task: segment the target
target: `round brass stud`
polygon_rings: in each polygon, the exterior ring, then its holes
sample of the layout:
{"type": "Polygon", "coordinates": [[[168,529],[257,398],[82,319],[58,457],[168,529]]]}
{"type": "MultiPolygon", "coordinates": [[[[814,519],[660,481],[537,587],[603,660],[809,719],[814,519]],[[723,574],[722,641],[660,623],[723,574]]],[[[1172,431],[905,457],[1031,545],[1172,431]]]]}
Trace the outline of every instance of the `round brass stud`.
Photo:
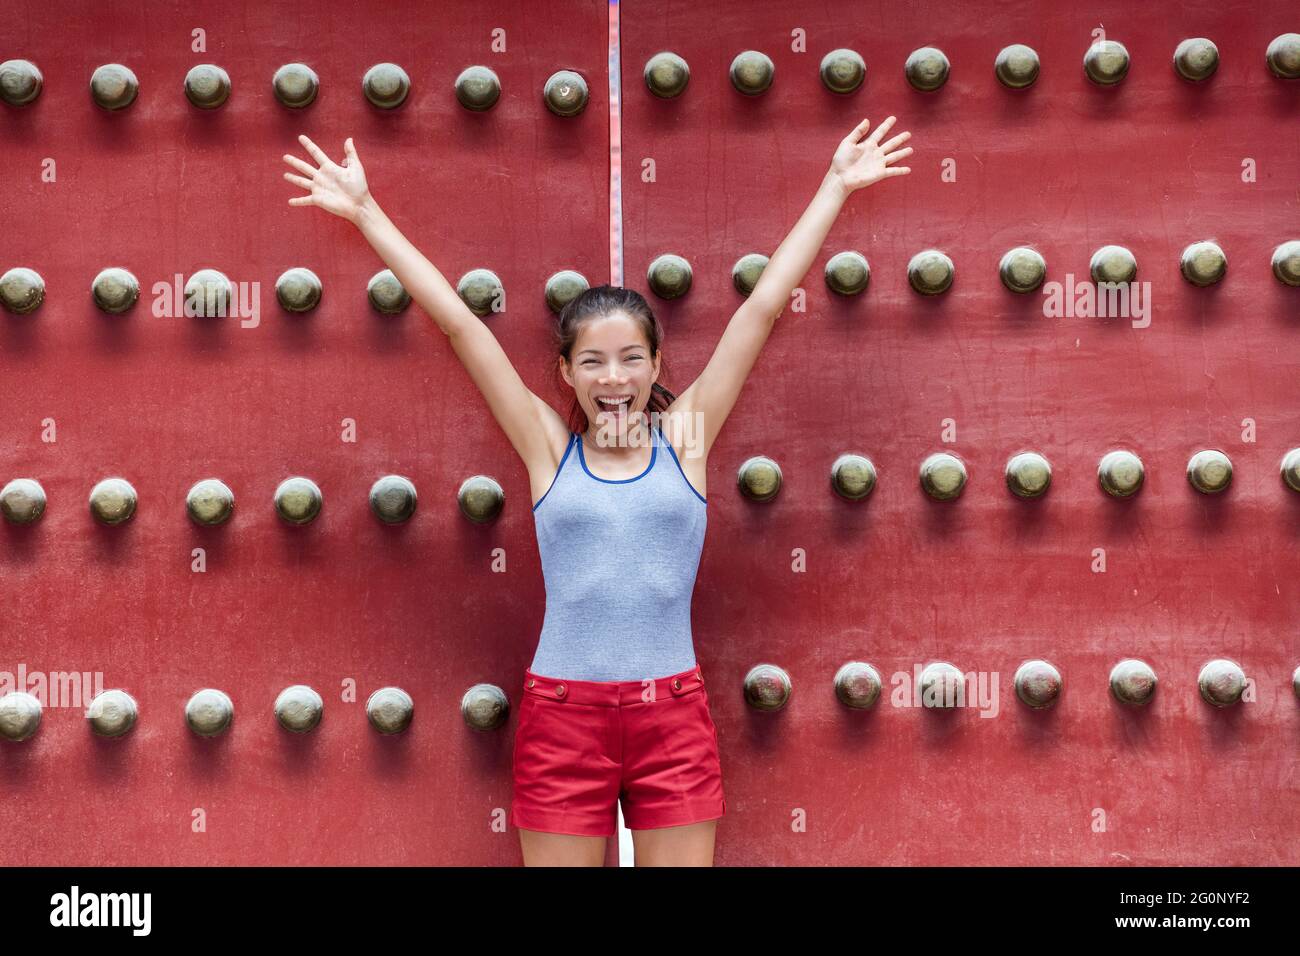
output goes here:
{"type": "Polygon", "coordinates": [[[559,70],[547,79],[543,91],[543,99],[550,112],[562,117],[570,117],[580,114],[588,103],[589,95],[587,84],[581,75],[571,70],[559,70]]]}
{"type": "Polygon", "coordinates": [[[139,85],[136,75],[127,67],[121,64],[112,63],[99,66],[93,73],[90,82],[90,90],[93,101],[99,106],[107,110],[119,110],[130,106],[135,100],[138,94],[139,85]]]}
{"type": "Polygon", "coordinates": [[[920,465],[920,484],[925,493],[935,500],[952,500],[960,496],[967,480],[967,473],[963,462],[954,455],[940,452],[930,455],[920,465]]]}
{"type": "Polygon", "coordinates": [[[685,258],[675,254],[663,254],[653,260],[647,269],[647,283],[654,294],[663,299],[674,299],[685,295],[691,288],[693,276],[691,266],[685,258]]]}
{"type": "Polygon", "coordinates": [[[312,104],[317,96],[319,88],[319,77],[313,69],[302,63],[288,63],[277,69],[272,80],[274,97],[284,106],[293,109],[302,109],[312,104]]]}
{"type": "Polygon", "coordinates": [[[15,742],[27,740],[37,732],[41,723],[42,707],[38,698],[31,694],[23,691],[11,691],[0,698],[0,737],[15,742]]]}
{"type": "Polygon", "coordinates": [[[965,682],[963,673],[951,663],[939,660],[926,666],[919,677],[917,690],[923,706],[927,708],[947,709],[959,707],[965,702],[965,682]]]}
{"type": "Polygon", "coordinates": [[[384,269],[372,276],[367,285],[367,294],[372,307],[383,314],[398,314],[405,310],[411,301],[410,297],[391,269],[384,269]]]}
{"type": "Polygon", "coordinates": [[[293,685],[286,688],[278,695],[274,705],[274,712],[277,720],[284,729],[294,733],[306,733],[312,730],[319,724],[323,714],[323,700],[315,690],[305,685],[293,685]]]}
{"type": "Polygon", "coordinates": [[[1051,479],[1051,467],[1046,458],[1040,454],[1032,452],[1026,452],[1015,455],[1008,460],[1005,472],[1007,486],[1017,496],[1023,498],[1037,498],[1045,494],[1050,487],[1051,479]]]}
{"type": "Polygon", "coordinates": [[[121,690],[114,689],[102,692],[93,699],[87,709],[86,716],[94,733],[100,736],[111,737],[119,737],[129,732],[135,724],[138,716],[138,708],[135,700],[128,694],[121,690]]]}
{"type": "Polygon", "coordinates": [[[41,720],[42,709],[39,699],[29,693],[21,691],[11,691],[0,698],[0,737],[16,742],[27,740],[35,734],[39,727],[41,720]]]}
{"type": "Polygon", "coordinates": [[[0,62],[0,99],[13,106],[25,106],[35,100],[42,90],[43,78],[41,73],[34,63],[26,60],[17,59],[0,62]]]}
{"type": "MultiPolygon", "coordinates": [[[[1289,286],[1300,286],[1300,240],[1293,240],[1282,243],[1275,248],[1272,258],[1272,271],[1278,280],[1289,286]]],[[[1,286],[4,280],[0,280],[1,286]]]]}
{"type": "Polygon", "coordinates": [[[995,60],[995,73],[998,79],[1004,86],[1014,89],[1026,88],[1035,82],[1040,72],[1040,62],[1037,52],[1032,48],[1023,44],[1013,44],[1005,47],[999,52],[995,60]]]}
{"type": "Polygon", "coordinates": [[[747,704],[755,709],[765,711],[777,711],[784,707],[790,698],[792,687],[789,675],[783,668],[770,664],[758,664],[746,674],[743,682],[744,696],[747,704]]]}
{"type": "Polygon", "coordinates": [[[854,709],[868,709],[876,703],[881,691],[881,679],[875,668],[866,662],[852,661],[843,665],[836,673],[834,679],[834,688],[837,699],[844,705],[854,709]]]}
{"type": "Polygon", "coordinates": [[[404,69],[395,63],[383,62],[374,65],[367,70],[362,79],[363,93],[367,100],[375,106],[384,109],[394,109],[400,107],[408,96],[411,86],[410,78],[404,69]]]}
{"type": "Polygon", "coordinates": [[[933,47],[923,47],[911,52],[905,63],[905,74],[910,84],[919,91],[926,92],[935,91],[944,85],[950,72],[950,65],[946,56],[940,49],[933,47]]]}
{"type": "Polygon", "coordinates": [[[111,267],[100,271],[92,282],[91,294],[96,306],[103,311],[110,314],[121,314],[131,308],[138,299],[140,289],[138,280],[132,273],[123,268],[111,267]]]}
{"type": "Polygon", "coordinates": [[[931,249],[921,251],[912,257],[908,266],[908,280],[914,290],[924,295],[937,295],[947,291],[952,284],[954,277],[954,268],[952,260],[945,254],[938,250],[931,249]]]}
{"type": "Polygon", "coordinates": [[[1300,79],[1300,33],[1285,33],[1271,40],[1266,52],[1266,61],[1270,70],[1275,76],[1285,79],[1300,79]]]}
{"type": "Polygon", "coordinates": [[[1109,680],[1110,690],[1116,699],[1124,704],[1142,705],[1148,703],[1152,698],[1157,688],[1157,677],[1152,668],[1143,661],[1135,659],[1125,659],[1116,664],[1110,673],[1109,680]]]}
{"type": "Polygon", "coordinates": [[[510,702],[504,691],[496,685],[481,682],[469,688],[462,697],[461,706],[462,717],[467,726],[478,731],[488,732],[503,726],[508,720],[510,712],[510,702]]]}
{"type": "Polygon", "coordinates": [[[1219,64],[1219,53],[1216,45],[1207,38],[1191,38],[1180,41],[1174,53],[1173,64],[1176,72],[1185,79],[1195,82],[1202,81],[1214,74],[1219,64]]]}
{"type": "Polygon", "coordinates": [[[194,106],[204,109],[216,109],[223,105],[231,94],[231,82],[228,73],[221,67],[210,64],[201,64],[195,66],[188,71],[184,81],[184,91],[187,98],[194,106]]]}
{"type": "Polygon", "coordinates": [[[999,276],[1006,289],[1018,294],[1026,294],[1034,291],[1043,283],[1046,273],[1046,262],[1041,254],[1029,247],[1016,247],[1006,251],[999,264],[999,276]]]}
{"type": "Polygon", "coordinates": [[[114,476],[101,480],[90,491],[89,504],[91,514],[103,524],[116,525],[125,522],[131,518],[137,508],[137,496],[135,490],[126,480],[114,476]]]}
{"type": "Polygon", "coordinates": [[[1230,460],[1223,452],[1216,450],[1202,450],[1193,455],[1188,462],[1187,475],[1189,481],[1195,489],[1203,493],[1212,494],[1224,491],[1231,484],[1232,468],[1230,460]]]}
{"type": "Polygon", "coordinates": [[[733,265],[732,274],[733,285],[740,294],[747,297],[753,292],[762,273],[769,261],[769,257],[758,253],[751,253],[743,256],[733,265]]]}
{"type": "Polygon", "coordinates": [[[454,88],[456,97],[461,106],[471,111],[482,112],[490,110],[499,100],[501,93],[501,84],[498,75],[487,66],[475,65],[465,69],[457,76],[454,88]]]}
{"type": "Polygon", "coordinates": [[[688,64],[683,58],[672,52],[664,51],[656,54],[647,60],[643,72],[643,77],[648,89],[655,95],[661,98],[673,98],[680,95],[687,88],[690,73],[688,64]]]}
{"type": "Polygon", "coordinates": [[[1098,475],[1099,482],[1103,490],[1113,497],[1128,497],[1136,493],[1142,486],[1144,479],[1144,467],[1140,458],[1134,453],[1123,450],[1115,450],[1104,455],[1099,464],[1098,475]]]}
{"type": "Polygon", "coordinates": [[[1136,275],[1137,265],[1134,255],[1126,248],[1116,245],[1105,245],[1095,251],[1090,262],[1090,274],[1095,283],[1125,283],[1133,281],[1136,275]]]}
{"type": "Polygon", "coordinates": [[[0,278],[0,302],[9,312],[17,314],[27,314],[36,310],[44,302],[45,288],[43,278],[33,270],[23,267],[14,267],[5,272],[0,278]]]}
{"type": "Polygon", "coordinates": [[[300,525],[309,523],[317,517],[322,507],[322,494],[318,486],[308,478],[296,476],[281,481],[275,492],[274,499],[276,511],[283,519],[291,523],[300,525]]]}
{"type": "Polygon", "coordinates": [[[867,457],[847,452],[836,459],[831,468],[831,484],[835,492],[843,498],[856,501],[866,497],[874,489],[877,479],[877,474],[873,464],[867,457]]]}
{"type": "Polygon", "coordinates": [[[500,279],[493,271],[479,267],[468,272],[458,281],[457,293],[469,309],[480,318],[505,311],[505,292],[500,279]]]}
{"type": "Polygon", "coordinates": [[[0,492],[0,512],[10,523],[22,525],[33,523],[40,519],[46,507],[47,500],[42,486],[36,480],[27,478],[17,478],[8,482],[0,492]]]}
{"type": "Polygon", "coordinates": [[[1056,667],[1045,661],[1036,659],[1023,662],[1015,673],[1014,680],[1015,691],[1019,699],[1028,706],[1035,709],[1044,709],[1052,706],[1060,696],[1062,685],[1061,675],[1056,667]]]}
{"type": "Polygon", "coordinates": [[[311,270],[304,267],[294,267],[281,274],[276,281],[275,288],[277,299],[283,309],[290,312],[299,313],[310,311],[319,305],[322,294],[322,283],[318,276],[311,270]]]}
{"type": "Polygon", "coordinates": [[[1203,699],[1216,707],[1225,707],[1238,703],[1245,689],[1246,676],[1238,664],[1228,659],[1214,659],[1205,664],[1198,675],[1198,688],[1203,699]]]}
{"type": "MultiPolygon", "coordinates": [[[[1281,476],[1284,482],[1291,490],[1300,492],[1300,448],[1293,448],[1285,454],[1281,462],[1281,476]]],[[[0,492],[0,502],[3,502],[4,495],[0,492]]]]}
{"type": "Polygon", "coordinates": [[[409,520],[417,509],[417,496],[415,486],[408,478],[400,475],[386,475],[375,481],[370,490],[368,501],[373,514],[380,520],[388,524],[397,524],[409,520]]]}
{"type": "Polygon", "coordinates": [[[504,505],[504,491],[498,482],[486,475],[476,475],[465,480],[461,485],[457,494],[458,505],[461,512],[466,518],[476,523],[487,523],[493,521],[500,513],[504,505]]]}
{"type": "Polygon", "coordinates": [[[554,313],[558,315],[566,305],[591,287],[589,282],[581,273],[571,270],[561,270],[548,278],[545,288],[545,299],[548,307],[554,313]]]}
{"type": "Polygon", "coordinates": [[[366,714],[371,726],[381,734],[388,735],[398,734],[408,729],[413,717],[413,700],[407,692],[397,687],[383,687],[371,694],[366,703],[366,714]]]}
{"type": "Polygon", "coordinates": [[[747,459],[738,470],[737,480],[740,492],[747,498],[754,501],[769,501],[777,495],[782,485],[782,473],[776,462],[766,456],[758,456],[747,459]]]}
{"type": "Polygon", "coordinates": [[[748,50],[740,53],[734,58],[729,68],[729,77],[734,88],[741,93],[750,96],[760,95],[770,88],[774,78],[774,63],[768,56],[758,51],[748,50]]]}
{"type": "Polygon", "coordinates": [[[826,54],[820,63],[819,72],[823,84],[832,92],[840,94],[851,93],[860,87],[865,79],[866,68],[865,61],[857,52],[850,49],[836,49],[826,54]]]}
{"type": "Polygon", "coordinates": [[[233,287],[229,279],[222,273],[213,269],[201,269],[194,273],[186,283],[183,292],[185,298],[184,311],[187,316],[220,317],[228,315],[233,296],[233,287]]]}
{"type": "Polygon", "coordinates": [[[210,478],[199,481],[190,488],[186,500],[186,508],[190,517],[195,523],[206,526],[217,526],[229,519],[233,511],[234,497],[230,488],[218,479],[210,478]]]}
{"type": "Polygon", "coordinates": [[[184,712],[187,725],[192,732],[203,737],[215,737],[226,731],[233,721],[233,703],[230,697],[221,690],[206,688],[195,692],[188,701],[184,712]]]}
{"type": "Polygon", "coordinates": [[[861,253],[854,251],[843,251],[829,258],[825,268],[825,280],[828,287],[834,292],[842,296],[856,295],[866,290],[869,284],[870,270],[867,260],[861,253]]]}
{"type": "Polygon", "coordinates": [[[1128,52],[1122,43],[1112,40],[1100,40],[1089,47],[1084,58],[1084,70],[1089,79],[1100,85],[1112,85],[1120,82],[1129,71],[1130,61],[1128,52]]]}
{"type": "Polygon", "coordinates": [[[1185,248],[1181,256],[1180,269],[1185,279],[1194,285],[1202,287],[1209,286],[1221,280],[1226,272],[1226,257],[1220,246],[1211,241],[1202,241],[1191,244],[1185,248]]]}

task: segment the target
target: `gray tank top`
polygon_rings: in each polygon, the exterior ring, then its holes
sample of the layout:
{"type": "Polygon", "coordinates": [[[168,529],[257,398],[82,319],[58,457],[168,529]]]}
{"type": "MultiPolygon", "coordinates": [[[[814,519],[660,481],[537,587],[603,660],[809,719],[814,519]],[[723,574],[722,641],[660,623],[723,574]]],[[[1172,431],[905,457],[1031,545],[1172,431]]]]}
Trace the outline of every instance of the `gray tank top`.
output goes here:
{"type": "Polygon", "coordinates": [[[574,432],[549,489],[533,508],[546,596],[544,623],[530,670],[539,675],[573,680],[626,681],[671,676],[696,666],[691,627],[691,602],[706,528],[707,502],[687,480],[675,451],[655,426],[650,463],[640,476],[624,479],[600,479],[587,469],[582,435],[574,432]]]}

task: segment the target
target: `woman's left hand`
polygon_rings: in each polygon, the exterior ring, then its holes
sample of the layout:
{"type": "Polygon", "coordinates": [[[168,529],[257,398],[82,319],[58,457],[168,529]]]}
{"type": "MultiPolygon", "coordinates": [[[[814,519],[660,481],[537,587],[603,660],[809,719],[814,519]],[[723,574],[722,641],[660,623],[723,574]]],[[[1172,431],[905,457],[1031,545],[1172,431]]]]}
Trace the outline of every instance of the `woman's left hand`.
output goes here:
{"type": "Polygon", "coordinates": [[[904,175],[910,172],[910,167],[890,165],[912,154],[912,147],[897,148],[911,136],[910,132],[901,132],[883,143],[879,140],[895,123],[896,117],[890,115],[871,134],[864,137],[871,123],[866,118],[847,136],[842,140],[833,157],[830,172],[838,177],[849,192],[868,186],[886,177],[904,175]]]}

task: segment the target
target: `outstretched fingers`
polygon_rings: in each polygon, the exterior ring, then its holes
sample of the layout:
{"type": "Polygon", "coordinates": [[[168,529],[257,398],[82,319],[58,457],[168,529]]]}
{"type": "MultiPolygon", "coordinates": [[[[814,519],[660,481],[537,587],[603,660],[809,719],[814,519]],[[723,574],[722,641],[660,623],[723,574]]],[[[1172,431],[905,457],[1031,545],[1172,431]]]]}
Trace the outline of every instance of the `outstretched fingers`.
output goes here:
{"type": "Polygon", "coordinates": [[[876,127],[875,131],[868,137],[868,141],[874,145],[879,143],[881,136],[891,128],[896,121],[896,116],[890,115],[876,127]]]}
{"type": "Polygon", "coordinates": [[[845,141],[857,145],[860,141],[870,127],[870,120],[865,118],[845,137],[845,141]]]}
{"type": "Polygon", "coordinates": [[[881,152],[888,153],[894,151],[897,147],[911,137],[910,131],[904,131],[880,145],[881,152]]]}
{"type": "Polygon", "coordinates": [[[910,167],[902,166],[890,166],[885,169],[883,175],[887,177],[892,176],[904,175],[910,173],[910,167]]]}
{"type": "Polygon", "coordinates": [[[317,171],[315,167],[290,154],[285,154],[283,158],[289,164],[310,177],[314,176],[317,171]]]}
{"type": "Polygon", "coordinates": [[[312,180],[296,175],[292,173],[286,172],[283,177],[290,182],[301,187],[309,190],[313,188],[314,184],[312,180]]]}
{"type": "Polygon", "coordinates": [[[300,134],[298,138],[300,143],[305,147],[312,156],[323,167],[329,165],[334,165],[327,155],[312,141],[306,135],[300,134]]]}
{"type": "Polygon", "coordinates": [[[883,161],[886,165],[910,155],[914,152],[912,147],[905,148],[885,155],[883,161]]]}

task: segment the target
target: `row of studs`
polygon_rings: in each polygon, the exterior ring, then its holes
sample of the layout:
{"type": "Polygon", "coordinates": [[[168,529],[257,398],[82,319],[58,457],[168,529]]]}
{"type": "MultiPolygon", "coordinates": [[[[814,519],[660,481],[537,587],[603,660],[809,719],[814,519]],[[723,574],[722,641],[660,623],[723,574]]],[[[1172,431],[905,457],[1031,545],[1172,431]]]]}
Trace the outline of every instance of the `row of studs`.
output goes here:
{"type": "MultiPolygon", "coordinates": [[[[232,280],[216,269],[199,269],[185,282],[182,294],[187,315],[225,316],[235,299],[232,280]]],[[[122,314],[134,306],[140,295],[140,281],[127,269],[112,267],[102,270],[91,283],[91,296],[97,307],[110,314],[122,314]]],[[[29,314],[44,304],[46,287],[42,275],[27,267],[12,267],[0,277],[0,304],[14,314],[29,314]]],[[[1046,260],[1034,248],[1021,246],[1004,253],[998,268],[1000,281],[1012,292],[1027,294],[1039,289],[1046,277],[1046,260]]],[[[910,286],[923,295],[939,295],[951,288],[956,274],[952,259],[940,250],[928,249],[915,254],[906,266],[910,286]]],[[[504,310],[505,290],[499,277],[489,269],[471,269],[457,281],[457,292],[470,311],[481,317],[504,310]]],[[[312,270],[297,266],[284,272],[275,282],[276,299],[287,312],[303,313],[318,307],[324,286],[312,270]]],[[[1188,282],[1201,288],[1219,282],[1227,272],[1226,256],[1218,243],[1202,241],[1189,245],[1180,256],[1180,272],[1188,282]]],[[[647,286],[662,299],[685,296],[693,284],[693,269],[685,257],[669,253],[654,258],[647,270],[647,286]]],[[[830,257],[823,272],[828,287],[840,295],[854,295],[867,290],[871,270],[863,253],[845,250],[830,257]]],[[[1095,251],[1088,269],[1093,282],[1116,289],[1136,279],[1137,260],[1127,248],[1109,244],[1095,251]]],[[[367,283],[367,296],[373,308],[385,314],[400,314],[412,299],[390,268],[377,272],[367,283]]],[[[544,298],[554,314],[589,287],[588,279],[574,270],[561,270],[546,280],[544,298]]],[[[1270,264],[1275,278],[1288,286],[1300,287],[1300,240],[1288,240],[1275,247],[1270,264]]],[[[751,294],[769,261],[767,256],[753,252],[736,261],[732,269],[732,283],[743,296],[751,294]]]]}
{"type": "MultiPolygon", "coordinates": [[[[139,94],[139,80],[124,64],[112,63],[99,66],[90,76],[91,100],[103,109],[114,111],[130,108],[139,94]]],[[[412,86],[408,72],[393,62],[372,65],[362,77],[362,95],[377,108],[396,109],[406,101],[412,86]]],[[[199,64],[189,70],[182,86],[189,103],[201,109],[218,109],[229,99],[233,86],[228,72],[216,64],[199,64]]],[[[275,98],[287,108],[300,109],[311,105],[319,94],[320,76],[305,63],[289,63],[277,69],[271,80],[275,98]]],[[[1089,46],[1082,61],[1085,76],[1098,85],[1109,86],[1122,82],[1130,69],[1130,56],[1124,44],[1105,38],[1089,46]]],[[[498,75],[491,68],[477,64],[461,71],[452,87],[459,104],[470,111],[489,111],[499,100],[502,88],[498,75]]],[[[552,74],[543,86],[543,101],[554,114],[566,117],[581,114],[589,99],[589,90],[580,72],[562,69],[552,74]]],[[[39,68],[28,59],[0,62],[0,98],[14,106],[27,106],[38,98],[45,84],[39,68]]],[[[681,56],[665,50],[647,60],[642,77],[651,93],[665,99],[682,95],[689,81],[689,66],[681,56]]],[[[848,48],[829,52],[820,62],[819,75],[825,87],[836,94],[855,92],[865,80],[866,64],[860,54],[848,48]]],[[[1039,54],[1026,44],[1013,44],[1003,48],[994,60],[994,74],[1007,88],[1020,89],[1034,85],[1040,73],[1039,54]]],[[[939,48],[927,46],[913,51],[904,62],[904,75],[912,87],[923,92],[935,92],[947,82],[951,67],[948,57],[939,48]]],[[[1219,49],[1210,39],[1197,37],[1181,41],[1173,53],[1173,68],[1182,79],[1199,82],[1210,78],[1219,66],[1219,49]]],[[[770,57],[756,50],[740,52],[729,66],[729,78],[735,90],[754,97],[770,89],[776,69],[770,57]]],[[[1274,76],[1284,79],[1300,78],[1300,34],[1288,33],[1273,38],[1265,52],[1265,64],[1274,76]]]]}
{"type": "MultiPolygon", "coordinates": [[[[402,475],[385,475],[371,486],[368,499],[371,510],[380,520],[390,524],[405,522],[415,514],[417,503],[416,486],[402,475]]],[[[296,525],[308,524],[319,515],[323,504],[323,495],[318,485],[309,478],[294,475],[277,485],[273,498],[275,510],[284,520],[296,525]]],[[[92,516],[105,525],[119,525],[131,519],[137,510],[138,496],[133,486],[121,477],[109,477],[98,482],[89,493],[89,509],[92,516]]],[[[234,509],[234,494],[225,483],[214,477],[193,484],[186,497],[186,511],[197,524],[210,526],[222,524],[232,517],[234,509]]],[[[0,512],[12,524],[27,525],[40,520],[48,506],[45,491],[37,479],[15,478],[0,489],[0,512]]],[[[504,506],[504,491],[499,483],[486,475],[475,475],[463,481],[456,495],[459,507],[465,518],[481,523],[493,520],[504,506]]]]}
{"type": "MultiPolygon", "coordinates": [[[[385,475],[372,484],[368,500],[373,513],[385,523],[401,523],[413,516],[418,501],[415,486],[406,476],[385,475]]],[[[294,524],[305,524],[317,518],[324,500],[320,488],[310,478],[295,476],[280,482],[272,498],[278,515],[294,524]]],[[[121,477],[109,477],[98,482],[90,491],[90,513],[103,524],[118,525],[133,517],[139,498],[133,486],[121,477]]],[[[959,497],[969,478],[963,461],[953,453],[939,452],[926,457],[920,467],[921,489],[938,501],[959,497]]],[[[196,524],[219,525],[231,518],[234,508],[234,494],[224,482],[210,477],[193,485],[185,498],[187,511],[196,524]]],[[[1145,481],[1145,466],[1138,456],[1124,449],[1107,453],[1099,462],[1098,483],[1108,495],[1123,498],[1137,494],[1145,481]]],[[[31,524],[42,518],[48,502],[43,488],[35,478],[13,478],[0,491],[0,513],[13,524],[31,524]]],[[[1045,457],[1035,452],[1023,452],[1009,458],[1004,475],[1008,488],[1020,498],[1037,498],[1050,488],[1053,470],[1045,457]]],[[[504,505],[504,490],[496,480],[482,474],[465,479],[457,493],[458,506],[466,517],[479,523],[494,520],[504,505]]],[[[853,501],[867,497],[877,485],[877,471],[869,458],[851,452],[836,459],[831,468],[831,486],[841,496],[853,501]]],[[[784,479],[779,464],[764,455],[745,460],[737,471],[737,485],[744,497],[757,501],[771,501],[780,491],[784,479]]],[[[1186,475],[1192,487],[1206,495],[1223,492],[1232,479],[1232,463],[1222,451],[1209,449],[1196,452],[1188,462],[1186,475]]],[[[1287,452],[1279,466],[1282,479],[1287,488],[1300,493],[1300,447],[1287,452]]]]}
{"type": "MultiPolygon", "coordinates": [[[[178,290],[183,301],[177,305],[188,315],[211,317],[226,315],[236,302],[234,285],[226,275],[216,269],[199,269],[178,290]]],[[[140,298],[141,284],[134,274],[124,268],[112,267],[101,270],[91,283],[91,297],[96,307],[109,314],[123,314],[132,308],[140,298]]],[[[12,313],[23,315],[35,312],[46,300],[46,283],[39,272],[26,267],[13,267],[0,276],[0,304],[12,313]]],[[[296,267],[283,272],[275,282],[276,299],[285,310],[299,314],[316,308],[321,301],[323,285],[319,277],[308,268],[296,267]]],[[[480,318],[503,310],[505,292],[500,278],[490,270],[481,268],[469,271],[457,282],[457,291],[465,305],[480,318]]],[[[400,314],[410,304],[411,297],[391,270],[383,269],[370,278],[365,291],[373,309],[386,314],[400,314]]],[[[585,276],[573,270],[561,270],[547,280],[544,293],[547,305],[556,315],[569,302],[591,286],[585,276]]],[[[172,291],[166,284],[154,284],[155,293],[172,291]]]]}
{"type": "MultiPolygon", "coordinates": [[[[1111,86],[1123,80],[1130,68],[1129,50],[1119,41],[1102,38],[1088,47],[1083,60],[1084,75],[1099,86],[1111,86]]],[[[653,56],[646,64],[642,75],[649,91],[665,100],[682,95],[689,81],[690,69],[683,57],[666,50],[653,56]]],[[[819,75],[827,90],[840,94],[852,93],[865,82],[866,64],[860,53],[843,47],[826,54],[820,62],[819,75]]],[[[994,74],[1003,85],[1014,90],[1034,85],[1040,73],[1040,59],[1035,49],[1023,44],[1012,44],[1000,50],[994,61],[994,74]]],[[[904,63],[904,75],[911,86],[921,92],[933,92],[944,86],[952,69],[947,55],[937,47],[925,46],[911,52],[904,63]]],[[[775,67],[770,57],[760,51],[746,50],[735,56],[728,70],[733,87],[742,94],[756,96],[768,91],[774,81],[775,67]]],[[[1184,80],[1203,82],[1216,72],[1219,64],[1219,49],[1210,39],[1198,37],[1182,40],[1173,54],[1173,68],[1184,80]]],[[[1265,62],[1272,75],[1282,79],[1300,79],[1300,34],[1289,33],[1273,38],[1265,52],[1265,62]]]]}
{"type": "MultiPolygon", "coordinates": [[[[112,63],[95,68],[90,81],[91,100],[104,110],[117,111],[129,108],[138,98],[140,84],[134,72],[127,65],[112,63]]],[[[396,109],[404,103],[411,89],[411,78],[401,66],[386,61],[370,67],[362,77],[361,88],[366,101],[381,109],[396,109]]],[[[233,89],[228,71],[215,64],[199,64],[190,69],[184,78],[183,91],[190,104],[201,109],[218,109],[227,102],[233,89]]],[[[316,72],[304,63],[290,63],[279,68],[272,77],[272,90],[277,100],[287,108],[302,109],[314,103],[321,83],[316,72]]],[[[0,100],[19,107],[29,106],[41,95],[45,78],[34,62],[19,59],[0,62],[0,100]]],[[[557,116],[568,117],[582,113],[590,97],[584,77],[572,70],[558,70],[547,79],[542,92],[544,104],[557,116]]],[[[489,67],[475,65],[462,70],[454,84],[455,95],[464,108],[478,112],[490,110],[501,96],[501,81],[489,67]]]]}
{"type": "MultiPolygon", "coordinates": [[[[928,664],[919,674],[915,690],[921,707],[950,709],[964,705],[966,676],[950,662],[939,661],[928,664]]],[[[1062,678],[1059,669],[1043,659],[1023,661],[1012,680],[1018,700],[1036,711],[1054,706],[1062,692],[1062,678]]],[[[117,738],[129,732],[137,722],[139,710],[135,699],[124,690],[112,689],[96,695],[85,713],[94,733],[117,738]]],[[[1205,663],[1198,674],[1197,685],[1201,698],[1215,707],[1229,707],[1240,702],[1248,682],[1243,669],[1233,660],[1218,658],[1205,663]]],[[[219,690],[207,687],[191,696],[184,709],[185,722],[194,733],[206,737],[221,735],[231,726],[235,710],[230,696],[219,690]]],[[[283,728],[294,733],[308,733],[320,723],[325,705],[320,694],[308,685],[293,685],[280,692],[274,704],[274,715],[283,728]]],[[[759,711],[777,711],[786,706],[794,689],[787,670],[765,662],[750,669],[743,681],[744,700],[759,711]]],[[[511,706],[507,694],[497,685],[482,683],[469,688],[461,699],[461,717],[470,728],[488,732],[507,723],[511,706]]],[[[832,683],[837,699],[848,708],[866,709],[876,705],[883,687],[878,670],[867,662],[851,661],[838,670],[832,683]]],[[[39,730],[43,708],[37,697],[25,691],[11,691],[0,698],[0,737],[13,741],[28,740],[39,730]]],[[[1143,706],[1153,700],[1158,678],[1148,663],[1138,659],[1125,659],[1116,664],[1109,675],[1109,690],[1120,703],[1143,706]]],[[[398,687],[384,687],[374,692],[366,702],[366,715],[372,727],[382,734],[397,734],[408,728],[413,718],[413,699],[398,687]]],[[[1292,690],[1300,698],[1300,670],[1298,666],[1292,674],[1292,690]]],[[[563,681],[555,689],[563,695],[563,681]]]]}
{"type": "MultiPolygon", "coordinates": [[[[917,677],[916,693],[924,707],[949,708],[963,706],[968,675],[948,661],[936,661],[927,665],[917,677]]],[[[1053,665],[1041,658],[1024,661],[1018,668],[1013,681],[1017,697],[1030,708],[1041,709],[1053,706],[1060,697],[1062,686],[1061,672],[1053,665]]],[[[1217,707],[1228,707],[1241,701],[1248,680],[1240,665],[1230,659],[1216,658],[1205,663],[1198,674],[1197,685],[1202,699],[1217,707]]],[[[788,671],[776,665],[765,662],[750,669],[743,681],[746,702],[755,709],[773,711],[783,709],[792,694],[792,684],[788,671]]],[[[873,706],[881,695],[882,683],[879,673],[870,663],[853,660],[841,667],[833,679],[836,697],[847,706],[861,709],[873,706]]],[[[1109,688],[1116,699],[1124,704],[1141,705],[1151,702],[1157,686],[1157,676],[1149,664],[1139,659],[1123,659],[1113,667],[1109,676],[1109,688]]],[[[1292,673],[1292,691],[1300,699],[1300,666],[1292,673]]]]}

